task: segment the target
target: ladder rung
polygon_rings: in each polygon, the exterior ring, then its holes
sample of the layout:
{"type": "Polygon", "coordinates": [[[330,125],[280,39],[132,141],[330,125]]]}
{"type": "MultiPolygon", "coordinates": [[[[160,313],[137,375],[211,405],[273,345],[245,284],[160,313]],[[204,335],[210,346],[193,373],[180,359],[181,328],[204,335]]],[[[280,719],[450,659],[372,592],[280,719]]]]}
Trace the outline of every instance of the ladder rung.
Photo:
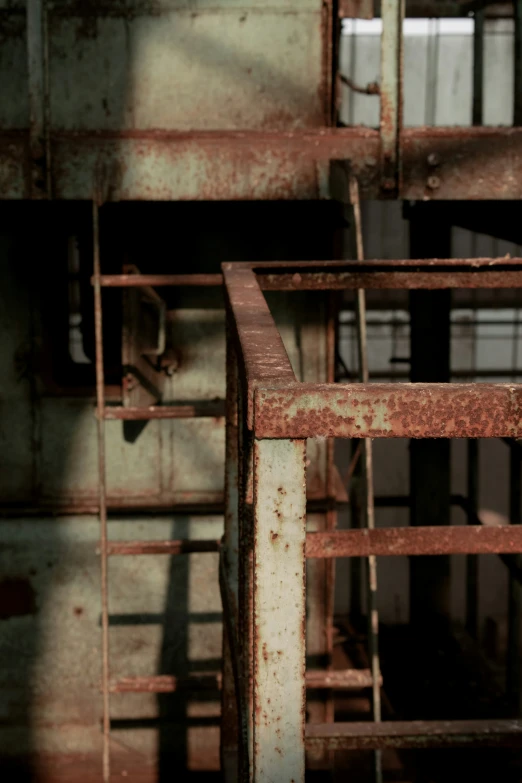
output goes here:
{"type": "MultiPolygon", "coordinates": [[[[221,672],[194,674],[184,677],[179,677],[167,675],[132,677],[127,677],[112,681],[109,686],[109,692],[114,693],[169,693],[183,690],[196,691],[220,690],[222,682],[221,672]]],[[[335,671],[312,670],[306,671],[306,688],[311,689],[324,689],[355,690],[372,687],[372,677],[369,669],[348,669],[335,671]]]]}
{"type": "Polygon", "coordinates": [[[225,416],[224,402],[220,400],[216,402],[204,402],[200,404],[188,404],[140,407],[108,406],[104,407],[104,418],[107,420],[120,420],[143,421],[155,419],[175,419],[198,418],[219,418],[225,416]]]}
{"type": "MultiPolygon", "coordinates": [[[[220,273],[190,274],[144,274],[126,274],[100,275],[99,279],[101,287],[123,288],[136,287],[187,287],[195,286],[200,287],[220,287],[223,283],[223,277],[220,273]]],[[[91,278],[92,285],[96,282],[96,275],[91,278]]]]}
{"type": "Polygon", "coordinates": [[[202,552],[215,552],[219,551],[220,541],[216,539],[208,540],[149,540],[111,541],[107,542],[107,554],[112,556],[115,555],[155,555],[159,554],[174,555],[178,555],[202,552]]]}
{"type": "Polygon", "coordinates": [[[170,693],[178,691],[213,691],[221,689],[221,672],[217,672],[179,677],[167,675],[132,677],[127,677],[111,681],[109,688],[109,693],[170,693]]]}

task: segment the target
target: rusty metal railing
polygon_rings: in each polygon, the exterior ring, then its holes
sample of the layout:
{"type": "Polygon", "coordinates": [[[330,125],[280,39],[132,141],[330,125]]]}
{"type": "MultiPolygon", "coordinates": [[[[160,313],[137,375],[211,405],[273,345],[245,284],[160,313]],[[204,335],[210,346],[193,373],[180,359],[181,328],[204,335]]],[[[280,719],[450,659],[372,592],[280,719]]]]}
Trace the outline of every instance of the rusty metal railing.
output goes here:
{"type": "Polygon", "coordinates": [[[522,551],[522,525],[491,527],[474,524],[462,526],[340,530],[306,533],[305,440],[312,437],[518,438],[522,429],[522,384],[313,384],[297,382],[275,323],[263,295],[263,290],[496,287],[522,287],[521,259],[464,259],[454,260],[343,263],[225,264],[223,270],[228,306],[227,482],[225,535],[222,548],[222,590],[227,611],[228,657],[224,664],[223,689],[228,725],[238,725],[235,744],[229,731],[225,751],[230,765],[236,747],[240,779],[259,782],[278,779],[304,780],[305,748],[319,747],[325,750],[520,744],[522,721],[329,723],[305,725],[305,624],[304,571],[306,557],[322,558],[495,553],[511,556],[522,551]]]}

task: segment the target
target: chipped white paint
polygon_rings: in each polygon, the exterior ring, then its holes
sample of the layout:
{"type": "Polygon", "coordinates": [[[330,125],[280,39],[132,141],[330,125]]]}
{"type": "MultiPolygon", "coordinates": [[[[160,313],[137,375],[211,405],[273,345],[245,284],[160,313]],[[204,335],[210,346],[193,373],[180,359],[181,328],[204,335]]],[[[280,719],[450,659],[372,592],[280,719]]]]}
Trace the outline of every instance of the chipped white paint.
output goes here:
{"type": "Polygon", "coordinates": [[[305,472],[305,440],[263,440],[254,442],[254,683],[253,701],[254,721],[254,750],[253,779],[255,783],[300,783],[304,781],[305,759],[304,747],[305,697],[305,560],[304,556],[306,501],[305,472]]]}

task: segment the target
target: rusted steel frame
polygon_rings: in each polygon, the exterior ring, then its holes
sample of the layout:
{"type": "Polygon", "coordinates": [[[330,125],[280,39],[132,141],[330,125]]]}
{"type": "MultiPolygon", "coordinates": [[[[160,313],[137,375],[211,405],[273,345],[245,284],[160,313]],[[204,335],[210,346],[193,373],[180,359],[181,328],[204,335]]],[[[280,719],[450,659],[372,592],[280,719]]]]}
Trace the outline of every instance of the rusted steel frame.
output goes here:
{"type": "Polygon", "coordinates": [[[323,385],[319,384],[295,384],[286,388],[257,388],[254,400],[254,421],[256,438],[350,437],[363,438],[405,437],[414,438],[517,437],[522,434],[522,385],[504,384],[370,384],[323,385]]]}
{"type": "Polygon", "coordinates": [[[442,259],[387,261],[383,260],[370,260],[359,263],[349,262],[340,263],[300,262],[254,266],[261,290],[356,290],[360,288],[369,290],[408,289],[491,288],[522,287],[522,259],[481,258],[477,259],[442,259]]]}
{"type": "MultiPolygon", "coordinates": [[[[317,557],[351,556],[330,551],[332,546],[340,545],[342,552],[346,552],[352,544],[352,536],[356,537],[352,545],[357,548],[353,556],[362,556],[359,551],[360,546],[365,550],[373,546],[382,547],[389,536],[390,546],[407,547],[437,547],[433,542],[437,538],[433,532],[436,528],[420,527],[417,533],[404,532],[404,528],[389,528],[390,533],[380,530],[376,530],[376,538],[361,541],[357,538],[364,530],[317,532],[307,534],[306,557],[317,557]]],[[[466,527],[442,528],[445,534],[441,534],[441,547],[457,547],[459,551],[453,553],[511,553],[517,551],[516,542],[522,539],[522,535],[518,533],[514,543],[506,543],[505,539],[509,539],[511,528],[499,527],[486,527],[472,522],[470,528],[470,536],[466,539],[466,527]],[[467,546],[465,541],[469,541],[470,550],[458,548],[467,546]],[[480,529],[485,533],[479,534],[480,529]],[[501,547],[498,551],[495,546],[501,547]]],[[[179,555],[183,554],[217,552],[221,549],[219,541],[209,540],[187,540],[183,541],[116,541],[107,543],[107,555],[112,556],[135,555],[179,555]]],[[[389,554],[404,554],[400,552],[390,551],[389,554]]],[[[442,550],[433,554],[443,554],[442,550]]],[[[375,554],[382,554],[381,549],[375,554]]]]}
{"type": "Polygon", "coordinates": [[[392,196],[400,193],[401,179],[401,139],[403,104],[403,22],[405,10],[405,0],[381,0],[382,31],[381,42],[380,124],[381,156],[381,185],[384,192],[392,196]]]}
{"type": "Polygon", "coordinates": [[[297,783],[304,782],[305,762],[304,734],[305,722],[305,637],[306,615],[305,576],[306,495],[305,464],[306,444],[304,440],[254,440],[253,478],[254,521],[253,532],[253,641],[254,665],[253,690],[253,783],[266,783],[277,780],[293,780],[297,783]]]}
{"type": "MultiPolygon", "coordinates": [[[[473,525],[478,515],[479,460],[479,441],[475,439],[468,439],[467,444],[467,497],[463,507],[467,515],[468,524],[473,525]]],[[[478,579],[478,560],[476,555],[468,555],[466,563],[466,629],[472,638],[477,639],[479,634],[478,619],[479,584],[478,579]]]]}
{"type": "Polygon", "coordinates": [[[394,556],[467,554],[512,554],[522,552],[522,527],[506,526],[494,527],[473,525],[475,526],[417,527],[343,530],[326,533],[308,533],[306,537],[306,557],[345,557],[394,556]]]}
{"type": "Polygon", "coordinates": [[[413,721],[409,722],[399,721],[376,723],[367,722],[359,723],[309,724],[306,729],[306,747],[318,747],[336,750],[367,750],[383,748],[432,748],[477,746],[482,747],[519,747],[522,737],[522,720],[472,720],[470,721],[413,721]]]}
{"type": "MultiPolygon", "coordinates": [[[[172,675],[125,677],[115,680],[111,680],[109,687],[110,693],[170,693],[182,690],[191,692],[208,691],[219,691],[223,689],[224,677],[221,672],[207,672],[203,674],[195,673],[185,677],[179,677],[172,675]]],[[[327,688],[338,690],[359,690],[372,687],[372,675],[370,669],[350,669],[334,671],[310,670],[306,672],[306,688],[312,690],[322,690],[327,688]]],[[[232,760],[237,764],[237,736],[235,736],[235,756],[232,760]]]]}
{"type": "Polygon", "coordinates": [[[151,555],[164,554],[172,556],[194,553],[199,553],[218,552],[220,548],[220,540],[167,540],[163,541],[155,540],[151,541],[145,540],[131,540],[129,541],[109,541],[107,545],[107,555],[111,556],[132,555],[151,555]]]}
{"type": "MultiPolygon", "coordinates": [[[[232,156],[239,169],[259,160],[259,155],[270,154],[286,159],[291,155],[301,164],[308,161],[350,160],[365,199],[380,196],[379,132],[371,129],[351,128],[322,128],[312,131],[282,133],[234,132],[183,133],[139,132],[67,132],[50,134],[53,159],[53,190],[56,198],[87,198],[90,176],[85,171],[86,162],[104,157],[118,166],[131,165],[135,155],[164,155],[166,163],[196,152],[208,159],[210,167],[223,156],[230,161],[232,156]]],[[[522,134],[520,128],[409,128],[402,131],[401,155],[403,163],[401,197],[411,199],[519,199],[522,194],[520,179],[522,134]],[[436,189],[428,186],[435,169],[438,181],[436,189]],[[439,161],[435,167],[427,159],[439,161]],[[481,170],[481,177],[476,177],[476,170],[481,170]]],[[[5,198],[31,197],[25,178],[28,136],[27,131],[0,133],[0,158],[12,173],[1,195],[5,198]]],[[[114,181],[114,191],[123,201],[141,194],[139,181],[122,189],[121,182],[114,181]]],[[[229,189],[202,193],[201,198],[250,197],[243,187],[237,195],[232,182],[229,189]]],[[[148,198],[160,198],[165,189],[163,185],[159,193],[149,192],[148,198]]],[[[180,198],[189,198],[189,194],[180,193],[180,198]]],[[[279,199],[282,190],[276,189],[279,199]]]]}
{"type": "MultiPolygon", "coordinates": [[[[383,195],[381,188],[380,138],[377,130],[357,128],[320,128],[312,131],[278,132],[196,132],[192,134],[171,132],[63,132],[51,134],[53,193],[57,199],[88,199],[96,161],[102,158],[113,164],[114,180],[108,182],[107,199],[165,198],[166,182],[159,184],[157,193],[147,184],[147,191],[138,178],[123,185],[117,173],[123,167],[131,168],[135,159],[162,158],[168,167],[188,154],[202,157],[209,170],[208,182],[213,183],[213,172],[217,173],[223,159],[240,174],[251,165],[259,165],[260,155],[274,156],[287,163],[290,156],[298,166],[314,161],[350,161],[364,198],[377,198],[383,195]]],[[[520,199],[522,195],[522,133],[520,128],[430,128],[403,128],[401,135],[402,181],[400,196],[406,199],[520,199]]],[[[33,197],[27,183],[28,131],[7,131],[0,134],[0,156],[3,187],[0,197],[14,199],[33,197]]],[[[259,198],[259,188],[250,187],[239,177],[216,188],[210,186],[199,193],[200,199],[259,198]]],[[[283,176],[282,181],[266,186],[265,198],[292,198],[309,197],[309,185],[305,196],[283,176]]],[[[171,194],[182,200],[194,197],[178,180],[176,172],[171,194]]]]}
{"type": "MultiPolygon", "coordinates": [[[[364,288],[373,289],[393,288],[480,287],[522,287],[522,258],[477,258],[473,259],[366,260],[361,263],[332,261],[234,264],[236,268],[254,268],[261,290],[336,290],[364,288]]],[[[102,276],[102,286],[112,287],[175,286],[221,286],[223,281],[222,275],[108,275],[102,276]]]]}
{"type": "MultiPolygon", "coordinates": [[[[381,719],[380,667],[379,650],[379,618],[377,606],[377,564],[375,555],[370,555],[367,560],[367,601],[369,656],[372,675],[372,718],[378,723],[381,719]]],[[[363,513],[365,527],[370,530],[375,529],[375,519],[372,440],[367,438],[362,441],[363,445],[362,477],[363,513]]],[[[365,290],[360,288],[356,292],[356,308],[357,340],[359,367],[359,382],[367,384],[369,381],[369,370],[367,350],[366,307],[365,290]]],[[[353,175],[349,177],[349,192],[354,216],[356,253],[358,264],[364,260],[364,252],[362,223],[358,182],[353,175]]],[[[374,754],[374,769],[375,783],[382,783],[382,762],[381,753],[377,750],[374,754]]]]}
{"type": "Polygon", "coordinates": [[[144,407],[107,406],[104,410],[104,418],[108,420],[135,420],[172,419],[199,418],[204,417],[219,418],[224,416],[224,406],[222,401],[202,401],[201,403],[172,405],[163,405],[144,407]]]}
{"type": "Polygon", "coordinates": [[[188,287],[192,286],[201,287],[220,287],[223,282],[222,274],[138,274],[102,275],[99,283],[103,287],[130,288],[128,287],[188,287]]]}
{"type": "Polygon", "coordinates": [[[222,265],[228,306],[231,313],[231,328],[235,329],[230,339],[236,339],[239,344],[238,358],[241,376],[244,381],[246,396],[245,414],[248,428],[252,429],[253,411],[253,394],[257,385],[270,383],[277,387],[297,382],[281,337],[253,271],[248,268],[226,263],[222,265]]]}
{"type": "Polygon", "coordinates": [[[98,497],[100,526],[101,612],[102,640],[102,682],[103,704],[103,734],[102,773],[104,783],[109,783],[110,777],[110,717],[109,684],[110,679],[109,660],[108,568],[108,545],[106,481],[105,422],[103,418],[103,412],[105,408],[105,397],[102,310],[102,302],[100,281],[99,208],[97,202],[93,200],[93,248],[94,294],[95,350],[96,387],[97,403],[98,480],[98,497]]]}
{"type": "Polygon", "coordinates": [[[49,124],[48,65],[48,33],[46,0],[27,0],[27,57],[29,96],[29,148],[31,161],[30,180],[30,193],[33,198],[51,197],[51,170],[49,124]]]}

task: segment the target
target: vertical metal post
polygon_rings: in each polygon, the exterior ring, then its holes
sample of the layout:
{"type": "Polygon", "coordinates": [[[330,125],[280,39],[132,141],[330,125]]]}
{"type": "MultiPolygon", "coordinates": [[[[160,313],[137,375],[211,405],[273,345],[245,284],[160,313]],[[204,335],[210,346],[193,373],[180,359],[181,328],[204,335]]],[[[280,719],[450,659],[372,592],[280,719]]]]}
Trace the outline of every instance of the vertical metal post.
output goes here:
{"type": "Polygon", "coordinates": [[[254,446],[254,584],[253,609],[254,631],[253,725],[254,783],[292,782],[304,783],[305,763],[304,737],[305,721],[305,631],[306,613],[305,590],[305,553],[306,501],[305,468],[306,442],[302,440],[256,440],[254,446]]]}
{"type": "Polygon", "coordinates": [[[100,273],[99,210],[97,201],[93,201],[93,262],[94,284],[94,306],[96,367],[97,427],[98,453],[98,476],[100,535],[101,583],[102,664],[103,720],[103,783],[109,783],[110,775],[110,735],[109,668],[108,575],[107,538],[106,468],[105,445],[105,400],[102,317],[102,305],[100,273]]]}
{"type": "Polygon", "coordinates": [[[514,0],[514,117],[513,124],[516,126],[522,126],[522,0],[514,0]]]}
{"type": "Polygon", "coordinates": [[[400,147],[403,109],[403,24],[405,9],[405,0],[382,0],[381,5],[382,28],[381,47],[380,127],[381,145],[382,189],[388,196],[396,196],[400,190],[401,178],[401,151],[400,147]]]}
{"type": "Polygon", "coordinates": [[[27,0],[27,40],[29,103],[29,142],[31,161],[31,180],[29,197],[34,198],[51,197],[50,166],[49,109],[48,94],[48,46],[46,0],[27,0]]]}
{"type": "MultiPolygon", "coordinates": [[[[468,555],[466,559],[466,629],[472,638],[478,639],[478,555],[468,555]]],[[[477,439],[468,439],[467,444],[467,510],[468,524],[475,525],[478,512],[478,497],[479,443],[477,439]]]]}
{"type": "Polygon", "coordinates": [[[225,523],[222,555],[226,582],[221,588],[227,592],[223,600],[223,609],[229,616],[225,618],[223,634],[223,676],[221,732],[221,770],[225,783],[236,783],[238,776],[238,741],[239,737],[238,706],[234,676],[234,666],[237,672],[237,640],[230,637],[237,636],[238,602],[239,503],[238,480],[239,475],[238,462],[238,382],[237,359],[227,318],[226,367],[226,446],[225,469],[225,523]]]}
{"type": "MultiPolygon", "coordinates": [[[[507,693],[514,715],[519,716],[522,708],[522,653],[521,636],[522,624],[521,620],[522,600],[522,587],[510,569],[509,576],[508,619],[508,648],[507,671],[507,693]]],[[[521,524],[522,520],[521,464],[517,448],[510,447],[510,490],[509,511],[511,524],[521,524]]],[[[514,555],[519,568],[522,560],[520,555],[514,555]]]]}
{"type": "Polygon", "coordinates": [[[251,783],[253,779],[253,751],[254,745],[253,722],[253,591],[253,454],[253,437],[246,424],[246,404],[244,389],[240,389],[238,400],[238,447],[239,537],[239,560],[238,564],[239,580],[238,590],[239,610],[238,632],[239,636],[238,650],[239,656],[240,689],[239,700],[241,705],[240,716],[240,733],[239,775],[241,783],[251,783]]]}
{"type": "MultiPolygon", "coordinates": [[[[370,661],[372,673],[372,698],[373,720],[379,722],[381,718],[380,670],[379,647],[379,619],[377,605],[377,563],[375,555],[367,558],[367,573],[368,629],[370,661]]],[[[363,480],[362,484],[364,517],[367,529],[375,528],[372,439],[366,438],[363,443],[363,480]]],[[[369,383],[369,370],[367,350],[366,303],[364,289],[357,289],[356,297],[357,337],[359,361],[359,380],[363,383],[369,383]]],[[[364,261],[364,252],[359,191],[357,180],[351,175],[350,180],[350,200],[353,205],[356,240],[357,261],[364,261]]],[[[374,754],[375,765],[374,770],[376,783],[382,783],[382,753],[377,749],[374,754]]]]}
{"type": "Polygon", "coordinates": [[[484,66],[484,30],[485,10],[480,8],[474,11],[473,57],[473,89],[472,112],[472,125],[479,126],[483,124],[483,120],[484,66]]]}

